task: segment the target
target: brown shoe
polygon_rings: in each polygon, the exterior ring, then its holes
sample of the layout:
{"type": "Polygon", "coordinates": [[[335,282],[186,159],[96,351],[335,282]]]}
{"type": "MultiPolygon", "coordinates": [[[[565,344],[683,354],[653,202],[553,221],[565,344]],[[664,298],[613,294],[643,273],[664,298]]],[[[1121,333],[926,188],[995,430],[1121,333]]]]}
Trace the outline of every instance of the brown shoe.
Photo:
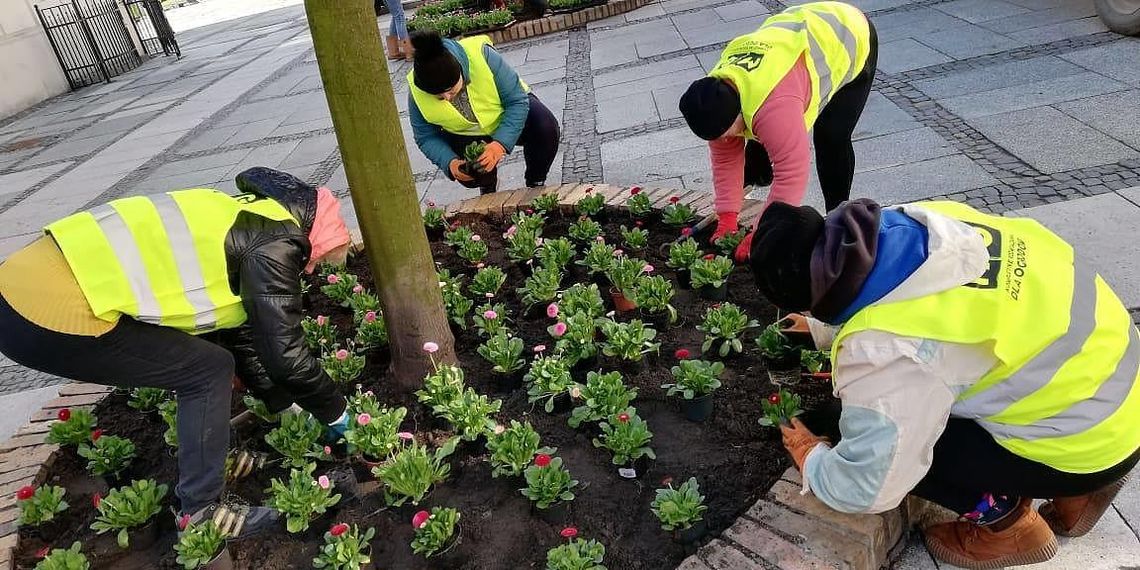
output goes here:
{"type": "Polygon", "coordinates": [[[409,38],[404,40],[399,40],[402,47],[407,61],[414,61],[414,56],[415,50],[409,38]]]}
{"type": "Polygon", "coordinates": [[[396,36],[386,36],[387,59],[392,60],[398,60],[402,59],[406,56],[401,50],[401,43],[396,36]]]}
{"type": "Polygon", "coordinates": [[[1056,498],[1042,505],[1039,510],[1040,514],[1058,536],[1077,537],[1085,535],[1095,526],[1129,478],[1126,474],[1117,481],[1092,493],[1074,497],[1056,498]]]}
{"type": "Polygon", "coordinates": [[[1003,519],[989,526],[979,526],[973,523],[961,521],[935,525],[925,529],[925,542],[930,553],[938,559],[953,565],[972,570],[988,570],[1011,566],[1039,563],[1050,559],[1056,554],[1058,547],[1056,538],[1046,522],[1032,508],[1032,499],[1022,499],[1020,503],[1003,519]]]}

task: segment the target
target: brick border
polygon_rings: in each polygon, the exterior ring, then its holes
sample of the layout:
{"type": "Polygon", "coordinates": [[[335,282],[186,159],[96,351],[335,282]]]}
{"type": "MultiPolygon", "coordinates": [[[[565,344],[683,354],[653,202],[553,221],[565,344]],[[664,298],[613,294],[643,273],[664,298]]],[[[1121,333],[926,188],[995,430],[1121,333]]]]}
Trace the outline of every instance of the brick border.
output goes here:
{"type": "Polygon", "coordinates": [[[499,30],[494,31],[490,35],[493,42],[497,44],[525,39],[563,31],[594,21],[625,13],[650,4],[653,0],[612,0],[605,4],[584,9],[569,13],[552,15],[537,19],[521,21],[499,30]]]}

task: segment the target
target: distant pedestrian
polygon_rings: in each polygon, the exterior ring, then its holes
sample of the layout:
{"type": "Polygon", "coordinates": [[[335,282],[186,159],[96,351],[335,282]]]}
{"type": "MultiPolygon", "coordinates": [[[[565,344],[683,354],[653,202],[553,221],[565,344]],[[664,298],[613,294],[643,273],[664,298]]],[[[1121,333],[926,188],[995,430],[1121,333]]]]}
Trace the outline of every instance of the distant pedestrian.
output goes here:
{"type": "MultiPolygon", "coordinates": [[[[402,5],[401,0],[383,0],[390,14],[389,34],[386,38],[387,56],[389,60],[396,60],[405,59],[409,61],[413,59],[414,50],[409,40],[405,16],[402,5]]],[[[380,0],[375,0],[379,4],[380,0]]]]}
{"type": "MultiPolygon", "coordinates": [[[[709,142],[714,182],[715,205],[719,220],[713,241],[737,229],[745,186],[771,186],[765,207],[776,200],[798,206],[806,193],[810,161],[808,132],[812,130],[819,181],[828,212],[849,198],[855,165],[852,135],[869,95],[877,63],[878,40],[874,26],[857,8],[841,2],[815,2],[789,8],[766,19],[757,31],[731,40],[709,76],[695,81],[681,98],[679,108],[693,132],[709,142]]],[[[738,260],[747,259],[752,237],[751,232],[736,251],[738,260]]]]}

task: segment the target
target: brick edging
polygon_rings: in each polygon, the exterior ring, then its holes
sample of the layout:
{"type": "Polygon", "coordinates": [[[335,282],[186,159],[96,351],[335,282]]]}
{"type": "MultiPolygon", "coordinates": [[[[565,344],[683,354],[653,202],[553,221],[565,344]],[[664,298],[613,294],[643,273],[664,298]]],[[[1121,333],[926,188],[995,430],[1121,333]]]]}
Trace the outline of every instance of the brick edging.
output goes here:
{"type": "Polygon", "coordinates": [[[562,31],[594,21],[603,19],[631,11],[649,4],[654,0],[612,0],[606,4],[588,8],[569,13],[552,15],[537,19],[517,22],[506,28],[494,31],[490,35],[493,42],[499,44],[562,31]]]}

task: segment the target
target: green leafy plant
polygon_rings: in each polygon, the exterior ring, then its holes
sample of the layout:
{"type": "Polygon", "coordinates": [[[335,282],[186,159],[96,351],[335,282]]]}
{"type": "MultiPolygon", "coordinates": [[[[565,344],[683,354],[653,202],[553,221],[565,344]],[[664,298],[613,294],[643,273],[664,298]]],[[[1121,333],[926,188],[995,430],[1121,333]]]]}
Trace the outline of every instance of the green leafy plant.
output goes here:
{"type": "Polygon", "coordinates": [[[424,555],[427,559],[438,553],[446,547],[454,535],[461,514],[455,508],[439,507],[433,507],[426,519],[416,526],[413,539],[411,545],[414,553],[424,555]]]}
{"type": "Polygon", "coordinates": [[[800,352],[800,365],[810,373],[815,374],[821,372],[826,366],[830,364],[830,354],[824,351],[803,349],[800,352]]]}
{"type": "Polygon", "coordinates": [[[116,436],[97,436],[93,435],[91,444],[80,444],[77,450],[78,455],[87,460],[87,470],[95,476],[116,476],[130,464],[136,453],[135,445],[128,439],[116,436]]]}
{"type": "Polygon", "coordinates": [[[598,352],[598,346],[596,342],[597,332],[597,326],[595,318],[584,312],[575,313],[548,327],[548,333],[557,338],[556,349],[572,366],[582,361],[588,360],[596,356],[598,352]]]}
{"type": "Polygon", "coordinates": [[[347,305],[352,311],[358,323],[361,316],[368,312],[375,312],[380,310],[380,302],[378,297],[374,294],[368,291],[362,285],[357,285],[349,299],[347,305]]]}
{"type": "Polygon", "coordinates": [[[536,231],[530,231],[519,229],[512,233],[508,232],[505,248],[507,253],[508,258],[517,263],[530,263],[537,253],[540,238],[536,231]]]}
{"type": "Polygon", "coordinates": [[[726,257],[709,254],[694,262],[690,267],[692,285],[694,289],[706,286],[718,288],[724,285],[732,271],[733,267],[732,261],[726,257]]]}
{"type": "Polygon", "coordinates": [[[680,203],[679,198],[674,196],[669,201],[670,203],[661,210],[663,220],[667,225],[680,226],[687,224],[695,218],[695,212],[689,205],[680,203]]]}
{"type": "Polygon", "coordinates": [[[129,398],[127,404],[132,408],[145,412],[156,410],[159,404],[168,399],[170,395],[166,389],[140,387],[131,389],[129,398]]]}
{"type": "Polygon", "coordinates": [[[458,247],[457,254],[462,258],[474,265],[483,261],[489,253],[489,247],[479,234],[474,234],[469,241],[465,242],[458,247]]]}
{"type": "Polygon", "coordinates": [[[489,400],[487,396],[478,394],[471,388],[467,388],[456,398],[446,403],[439,414],[452,425],[456,432],[460,434],[463,440],[473,441],[491,431],[496,425],[491,415],[499,412],[502,404],[500,400],[489,400]]]}
{"type": "Polygon", "coordinates": [[[604,235],[600,224],[592,219],[582,215],[576,222],[570,225],[567,231],[568,235],[575,240],[582,243],[586,243],[594,240],[598,237],[604,235]]]}
{"type": "Polygon", "coordinates": [[[280,425],[267,433],[263,438],[270,446],[285,458],[287,467],[303,467],[309,463],[310,459],[324,457],[323,448],[320,442],[325,430],[323,426],[307,412],[283,414],[280,420],[280,425]]]}
{"type": "Polygon", "coordinates": [[[607,570],[603,564],[605,553],[605,547],[595,540],[572,539],[569,543],[549,549],[547,555],[547,561],[546,570],[607,570]]]}
{"type": "Polygon", "coordinates": [[[637,396],[637,389],[627,387],[623,382],[622,375],[616,371],[603,374],[592,371],[587,374],[587,381],[580,394],[584,404],[574,408],[568,421],[569,425],[575,429],[585,422],[599,421],[624,411],[637,396]]]}
{"type": "Polygon", "coordinates": [[[319,359],[323,369],[336,384],[349,384],[358,378],[364,370],[366,363],[366,357],[356,351],[354,343],[349,342],[346,348],[341,348],[337,345],[330,346],[319,359]]]}
{"type": "Polygon", "coordinates": [[[97,423],[97,419],[89,410],[82,408],[73,409],[64,408],[57,411],[57,421],[52,422],[46,441],[53,444],[64,445],[77,445],[87,442],[97,423]]]}
{"type": "Polygon", "coordinates": [[[469,4],[469,0],[440,0],[442,1],[423,4],[417,11],[417,15],[429,16],[433,17],[442,15],[451,12],[462,9],[469,4]]]}
{"type": "Polygon", "coordinates": [[[647,264],[644,260],[636,258],[624,256],[619,256],[613,262],[606,275],[613,287],[619,291],[628,299],[633,299],[633,292],[638,279],[645,271],[647,264]]]}
{"type": "Polygon", "coordinates": [[[521,369],[526,365],[525,361],[522,357],[524,345],[522,338],[509,336],[504,330],[491,337],[477,348],[477,352],[486,360],[494,365],[493,371],[500,374],[509,374],[521,369]]]}
{"type": "Polygon", "coordinates": [[[160,415],[167,427],[163,434],[163,439],[167,445],[174,448],[178,448],[177,419],[177,405],[176,400],[172,399],[161,403],[158,409],[160,415]]]}
{"type": "Polygon", "coordinates": [[[531,275],[525,279],[523,286],[517,290],[523,305],[531,305],[548,303],[556,298],[563,276],[559,268],[553,267],[540,267],[535,269],[531,275]]]}
{"type": "Polygon", "coordinates": [[[264,402],[246,393],[242,398],[243,405],[254,415],[263,421],[271,424],[279,422],[280,418],[280,414],[270,412],[264,402]]]}
{"type": "Polygon", "coordinates": [[[628,228],[622,224],[620,231],[625,246],[631,250],[643,250],[648,244],[649,231],[642,229],[639,225],[632,228],[628,228]]]}
{"type": "Polygon", "coordinates": [[[626,203],[627,208],[630,214],[636,218],[643,218],[649,215],[652,211],[652,203],[646,193],[644,193],[640,187],[632,187],[630,190],[630,196],[626,203]]]}
{"type": "Polygon", "coordinates": [[[721,386],[720,377],[724,370],[724,365],[720,362],[711,362],[700,360],[682,360],[670,369],[675,382],[662,385],[661,387],[667,390],[667,396],[674,396],[678,395],[687,400],[708,395],[721,386]]]}
{"type": "Polygon", "coordinates": [[[437,207],[430,201],[428,207],[423,211],[422,216],[425,228],[430,229],[444,229],[448,227],[448,223],[445,216],[445,210],[437,207]]]}
{"type": "Polygon", "coordinates": [[[106,497],[95,500],[97,515],[90,528],[100,535],[110,531],[117,531],[117,543],[122,549],[129,546],[129,530],[146,525],[150,519],[161,511],[161,502],[167,493],[168,487],[153,480],[134,480],[130,485],[111,490],[106,497]]]}
{"type": "Polygon", "coordinates": [[[382,315],[376,311],[366,311],[357,318],[359,324],[353,342],[358,345],[363,349],[369,349],[383,346],[388,344],[389,340],[389,336],[385,321],[382,315]]]}
{"type": "Polygon", "coordinates": [[[671,281],[662,276],[652,276],[644,275],[636,280],[634,291],[634,301],[643,312],[654,315],[667,314],[669,323],[675,323],[678,317],[677,310],[670,304],[675,294],[671,281]]]}
{"type": "Polygon", "coordinates": [[[561,502],[572,501],[575,497],[573,490],[578,484],[577,480],[572,479],[570,472],[564,467],[562,459],[545,454],[540,454],[535,457],[533,464],[524,471],[526,486],[519,491],[534,503],[540,509],[546,509],[553,505],[561,502]]]}
{"type": "Polygon", "coordinates": [[[76,540],[68,549],[52,549],[50,553],[42,560],[36,564],[35,570],[88,570],[91,566],[82,551],[82,544],[76,540]]]}
{"type": "Polygon", "coordinates": [[[732,351],[739,353],[743,351],[743,346],[741,338],[747,330],[759,326],[757,321],[751,319],[736,305],[732,303],[723,303],[709,308],[706,312],[703,323],[696,328],[705,333],[705,339],[702,345],[702,352],[708,353],[715,345],[719,344],[718,353],[721,357],[727,356],[732,351]]]}
{"type": "Polygon", "coordinates": [[[321,286],[321,291],[333,301],[343,306],[348,306],[348,302],[358,284],[358,279],[356,275],[342,271],[336,271],[325,276],[326,285],[321,286]]]}
{"type": "Polygon", "coordinates": [[[415,443],[405,447],[393,456],[387,463],[373,468],[373,474],[385,484],[385,499],[389,505],[398,506],[408,501],[417,505],[428,493],[434,485],[445,480],[450,471],[450,467],[444,460],[455,451],[459,438],[451,438],[433,453],[425,446],[415,443]]]}
{"type": "Polygon", "coordinates": [[[538,258],[543,267],[554,268],[561,270],[574,258],[576,251],[572,243],[567,238],[559,238],[555,239],[546,239],[542,244],[537,253],[538,258]]]}
{"type": "Polygon", "coordinates": [[[457,366],[446,364],[439,364],[434,371],[426,376],[422,388],[416,392],[418,401],[431,407],[436,414],[441,413],[447,403],[459,397],[465,389],[464,374],[463,370],[457,366]]]}
{"type": "Polygon", "coordinates": [[[648,445],[654,435],[648,430],[648,424],[638,416],[635,408],[630,407],[621,412],[611,415],[608,420],[598,424],[603,434],[593,440],[594,446],[607,449],[613,454],[612,461],[614,465],[626,465],[643,457],[655,459],[655,452],[648,445]]]}
{"type": "Polygon", "coordinates": [[[183,529],[174,547],[177,554],[176,561],[187,570],[195,570],[205,566],[210,562],[222,551],[226,543],[224,534],[211,519],[198,524],[192,524],[183,529]]]}
{"type": "Polygon", "coordinates": [[[598,214],[604,209],[605,203],[605,197],[599,193],[593,192],[593,188],[588,188],[586,196],[578,200],[576,204],[576,211],[581,216],[592,217],[598,214]]]}
{"type": "Polygon", "coordinates": [[[403,407],[391,408],[381,408],[373,413],[365,412],[354,414],[343,436],[350,453],[358,453],[370,458],[377,459],[385,458],[401,446],[401,440],[398,434],[400,425],[406,416],[408,410],[403,407]]]}
{"type": "Polygon", "coordinates": [[[375,537],[375,529],[370,527],[363,532],[355,525],[350,525],[343,523],[338,523],[330,528],[324,535],[324,543],[318,553],[317,557],[313,559],[313,568],[336,570],[358,570],[372,562],[370,542],[375,537]]]}
{"type": "Polygon", "coordinates": [[[586,267],[590,275],[602,274],[606,274],[614,262],[616,247],[607,244],[603,239],[594,239],[585,250],[583,258],[575,263],[579,265],[586,267]]]}
{"type": "Polygon", "coordinates": [[[652,342],[658,331],[644,325],[642,321],[635,319],[625,323],[621,323],[606,319],[601,322],[601,327],[606,339],[602,346],[602,350],[605,355],[632,362],[640,362],[645,354],[658,351],[661,344],[652,342]]]}
{"type": "Polygon", "coordinates": [[[315,464],[310,463],[298,468],[291,469],[287,483],[276,477],[270,481],[270,488],[266,490],[268,497],[267,505],[276,509],[286,518],[286,528],[289,533],[296,533],[307,530],[312,520],[340,501],[341,495],[333,493],[333,484],[326,475],[314,479],[315,464]]]}
{"type": "Polygon", "coordinates": [[[506,281],[506,274],[499,268],[495,266],[488,266],[478,270],[474,276],[469,287],[470,291],[481,296],[492,295],[496,294],[506,281]]]}
{"type": "Polygon", "coordinates": [[[366,413],[375,416],[380,415],[385,408],[381,405],[374,392],[370,391],[361,391],[361,388],[358,384],[357,391],[347,397],[347,412],[351,415],[366,413]]]}
{"type": "Polygon", "coordinates": [[[561,313],[566,315],[583,314],[593,318],[601,317],[606,310],[597,284],[589,284],[577,283],[562,292],[560,301],[558,306],[561,313]]]}
{"type": "Polygon", "coordinates": [[[669,257],[666,263],[669,267],[679,270],[687,270],[701,257],[702,252],[697,243],[693,238],[690,237],[683,240],[672,243],[669,248],[669,257]]]}
{"type": "Polygon", "coordinates": [[[656,495],[651,504],[651,509],[661,523],[663,530],[670,531],[687,529],[703,519],[703,513],[708,509],[704,502],[704,496],[700,494],[696,477],[691,477],[679,487],[674,489],[671,483],[665,488],[656,490],[656,495]]]}
{"type": "Polygon", "coordinates": [[[336,325],[332,323],[330,317],[319,315],[315,317],[306,316],[302,319],[301,324],[304,336],[306,346],[313,351],[322,351],[327,347],[333,345],[336,341],[336,325]]]}
{"type": "Polygon", "coordinates": [[[63,487],[48,485],[37,488],[26,484],[17,491],[16,496],[20,512],[19,522],[20,526],[36,526],[54,519],[56,515],[67,509],[69,505],[64,499],[66,491],[63,487]]]}
{"type": "Polygon", "coordinates": [[[795,354],[793,346],[781,330],[781,322],[777,321],[767,326],[756,339],[756,343],[764,357],[773,361],[782,361],[791,358],[795,354]]]}
{"type": "Polygon", "coordinates": [[[799,396],[781,388],[779,391],[768,396],[762,403],[762,416],[759,420],[760,425],[771,427],[788,424],[792,418],[802,414],[801,401],[799,396]]]}
{"type": "Polygon", "coordinates": [[[544,214],[549,214],[557,211],[559,204],[559,196],[555,193],[544,193],[537,197],[532,202],[532,206],[535,211],[544,214]]]}
{"type": "Polygon", "coordinates": [[[467,145],[464,149],[464,158],[466,162],[466,168],[469,173],[476,174],[485,172],[479,160],[486,148],[486,143],[479,141],[475,141],[467,145]]]}
{"type": "MultiPolygon", "coordinates": [[[[540,214],[533,213],[533,211],[517,211],[511,217],[512,223],[517,231],[529,232],[539,236],[545,224],[545,218],[540,214]]],[[[509,227],[507,232],[510,233],[509,227]]]]}
{"type": "Polygon", "coordinates": [[[504,25],[512,21],[515,18],[510,10],[501,9],[479,13],[473,17],[474,29],[488,29],[504,25]]]}
{"type": "Polygon", "coordinates": [[[478,308],[473,316],[473,320],[477,329],[481,336],[488,337],[493,337],[500,334],[509,334],[509,330],[507,327],[507,307],[503,304],[499,303],[493,304],[488,303],[478,308]]]}
{"type": "MultiPolygon", "coordinates": [[[[451,278],[444,280],[441,278],[440,284],[441,290],[441,295],[444,301],[445,309],[448,314],[451,321],[461,328],[466,330],[467,322],[467,316],[471,311],[474,305],[473,301],[467,298],[462,292],[461,277],[451,278]]],[[[444,270],[440,272],[442,274],[447,271],[444,270]]]]}
{"type": "Polygon", "coordinates": [[[737,248],[744,239],[747,233],[745,229],[738,229],[722,236],[715,244],[716,249],[723,255],[731,258],[737,248]]]}
{"type": "Polygon", "coordinates": [[[556,452],[556,448],[540,447],[540,436],[530,423],[521,423],[516,420],[511,420],[510,427],[488,436],[487,449],[490,453],[489,460],[493,468],[492,476],[496,478],[501,475],[516,476],[521,475],[537,454],[551,455],[556,452]]]}
{"type": "Polygon", "coordinates": [[[532,361],[529,371],[524,378],[528,385],[528,402],[533,403],[545,399],[544,409],[548,413],[552,413],[554,409],[554,401],[559,396],[568,393],[576,384],[570,374],[571,363],[558,354],[550,356],[540,356],[532,361]]]}
{"type": "Polygon", "coordinates": [[[470,241],[474,235],[474,231],[469,227],[460,225],[457,221],[444,233],[444,243],[453,248],[458,248],[464,243],[470,241]]]}

